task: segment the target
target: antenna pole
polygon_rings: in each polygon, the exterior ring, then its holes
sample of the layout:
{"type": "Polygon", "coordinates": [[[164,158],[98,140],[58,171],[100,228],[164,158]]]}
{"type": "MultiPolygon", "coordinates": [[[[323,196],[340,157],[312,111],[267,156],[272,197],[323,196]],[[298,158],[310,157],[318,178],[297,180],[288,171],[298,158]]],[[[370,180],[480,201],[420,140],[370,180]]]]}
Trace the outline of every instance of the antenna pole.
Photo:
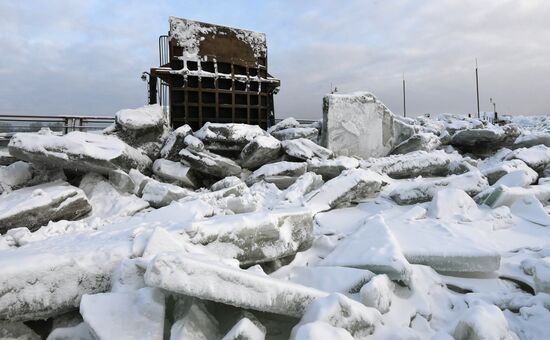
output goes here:
{"type": "Polygon", "coordinates": [[[476,85],[477,103],[477,108],[478,118],[480,118],[480,112],[479,95],[479,89],[478,74],[478,70],[477,57],[475,60],[476,68],[475,66],[476,81],[476,85]]]}
{"type": "Polygon", "coordinates": [[[403,72],[402,86],[403,84],[403,116],[406,117],[406,84],[404,74],[403,72]]]}

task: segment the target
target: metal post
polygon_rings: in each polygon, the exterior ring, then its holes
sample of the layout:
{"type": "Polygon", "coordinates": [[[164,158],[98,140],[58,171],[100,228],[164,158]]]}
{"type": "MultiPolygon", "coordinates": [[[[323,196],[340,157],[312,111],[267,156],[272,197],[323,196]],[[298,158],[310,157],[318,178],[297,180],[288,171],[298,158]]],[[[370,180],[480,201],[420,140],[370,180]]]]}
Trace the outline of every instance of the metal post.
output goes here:
{"type": "MultiPolygon", "coordinates": [[[[156,104],[157,102],[157,77],[155,76],[149,76],[148,82],[149,90],[149,100],[148,98],[149,104],[156,104]]],[[[159,104],[164,105],[166,104],[161,102],[162,103],[159,104]]]]}
{"type": "Polygon", "coordinates": [[[403,107],[403,116],[406,117],[406,84],[405,80],[404,73],[403,74],[403,107]]]}
{"type": "Polygon", "coordinates": [[[477,108],[478,118],[480,118],[480,112],[479,95],[479,89],[478,76],[478,72],[477,57],[475,61],[476,65],[475,69],[476,79],[476,84],[477,102],[477,108]]]}

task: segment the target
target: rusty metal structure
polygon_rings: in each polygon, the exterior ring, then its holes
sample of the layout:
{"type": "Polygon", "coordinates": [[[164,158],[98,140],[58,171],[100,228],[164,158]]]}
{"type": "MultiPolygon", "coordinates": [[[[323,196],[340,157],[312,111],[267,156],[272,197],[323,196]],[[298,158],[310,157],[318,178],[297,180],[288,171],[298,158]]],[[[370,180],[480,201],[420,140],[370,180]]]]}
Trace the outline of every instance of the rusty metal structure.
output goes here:
{"type": "Polygon", "coordinates": [[[160,66],[152,68],[149,73],[149,104],[160,103],[169,107],[171,125],[175,128],[188,123],[193,129],[197,129],[207,122],[256,124],[266,128],[274,122],[274,109],[273,96],[278,90],[281,82],[269,74],[267,64],[267,47],[265,34],[261,33],[178,18],[170,17],[170,28],[169,35],[159,37],[159,48],[160,66]]]}

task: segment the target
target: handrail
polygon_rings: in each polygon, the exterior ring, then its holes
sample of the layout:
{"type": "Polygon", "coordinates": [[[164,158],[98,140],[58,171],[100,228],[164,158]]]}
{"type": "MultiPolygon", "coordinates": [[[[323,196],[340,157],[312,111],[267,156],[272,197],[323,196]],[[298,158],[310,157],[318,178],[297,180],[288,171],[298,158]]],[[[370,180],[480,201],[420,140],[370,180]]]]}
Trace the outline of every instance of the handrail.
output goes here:
{"type": "Polygon", "coordinates": [[[20,115],[0,114],[0,141],[10,139],[16,132],[34,132],[44,127],[48,127],[55,131],[64,133],[65,134],[72,131],[81,131],[98,130],[103,129],[114,122],[114,117],[102,116],[86,116],[72,115],[56,116],[34,115],[20,115]]]}
{"type": "Polygon", "coordinates": [[[0,120],[5,119],[14,119],[12,120],[27,119],[36,120],[38,119],[45,120],[49,119],[54,120],[64,120],[68,118],[73,119],[93,120],[97,120],[102,121],[102,120],[109,121],[114,121],[114,117],[100,116],[90,116],[68,115],[58,116],[36,115],[16,115],[0,114],[0,120]]]}

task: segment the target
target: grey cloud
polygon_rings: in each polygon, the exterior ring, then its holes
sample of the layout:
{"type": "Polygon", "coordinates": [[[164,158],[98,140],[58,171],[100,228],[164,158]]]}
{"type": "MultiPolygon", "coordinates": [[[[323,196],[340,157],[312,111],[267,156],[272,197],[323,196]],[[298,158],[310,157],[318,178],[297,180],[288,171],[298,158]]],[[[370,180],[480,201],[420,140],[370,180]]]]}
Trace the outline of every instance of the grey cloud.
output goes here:
{"type": "Polygon", "coordinates": [[[489,97],[495,98],[500,112],[527,113],[548,113],[550,109],[545,95],[549,91],[550,55],[550,3],[542,0],[510,1],[491,0],[483,1],[410,1],[400,0],[378,1],[348,1],[262,2],[240,1],[229,4],[206,0],[201,2],[139,1],[113,2],[42,1],[24,2],[0,1],[0,28],[4,34],[0,35],[0,77],[6,85],[0,86],[0,112],[55,114],[59,113],[112,114],[120,108],[140,106],[146,99],[145,84],[139,80],[140,73],[157,63],[157,36],[166,32],[168,15],[174,15],[262,31],[268,34],[270,72],[282,80],[281,92],[276,97],[277,116],[321,117],[321,97],[330,90],[330,82],[342,91],[367,90],[374,92],[396,113],[402,113],[401,76],[405,71],[408,87],[408,111],[417,114],[429,112],[449,112],[466,113],[475,111],[474,58],[479,58],[482,110],[490,110],[489,97]]]}

